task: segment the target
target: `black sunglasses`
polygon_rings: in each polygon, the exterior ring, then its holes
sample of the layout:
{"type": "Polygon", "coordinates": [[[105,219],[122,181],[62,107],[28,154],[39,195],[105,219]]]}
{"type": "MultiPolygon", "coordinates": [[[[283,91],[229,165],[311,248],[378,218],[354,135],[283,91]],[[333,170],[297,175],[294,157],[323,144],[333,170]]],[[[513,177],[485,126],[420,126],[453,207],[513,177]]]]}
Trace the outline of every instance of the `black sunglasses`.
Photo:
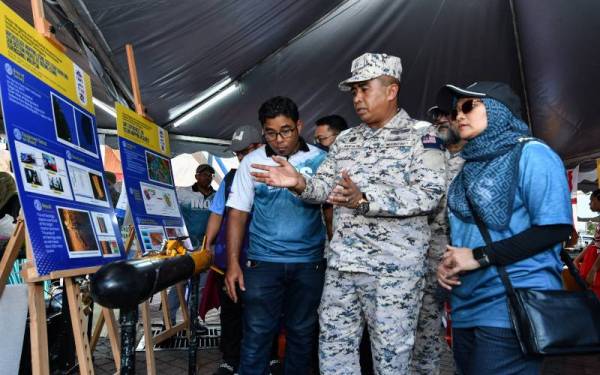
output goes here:
{"type": "MultiPolygon", "coordinates": [[[[462,103],[463,104],[459,107],[460,111],[464,114],[467,114],[471,112],[475,106],[475,103],[480,102],[482,102],[478,99],[470,99],[466,101],[462,103]]],[[[451,117],[453,121],[455,121],[457,117],[458,113],[458,109],[453,109],[451,112],[451,117]]]]}

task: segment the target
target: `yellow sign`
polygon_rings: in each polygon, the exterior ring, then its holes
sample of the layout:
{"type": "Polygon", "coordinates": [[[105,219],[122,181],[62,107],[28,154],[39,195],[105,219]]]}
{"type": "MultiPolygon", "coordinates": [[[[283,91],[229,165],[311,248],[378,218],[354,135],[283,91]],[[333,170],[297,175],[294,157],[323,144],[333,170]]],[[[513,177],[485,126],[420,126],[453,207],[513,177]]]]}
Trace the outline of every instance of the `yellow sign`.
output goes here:
{"type": "Polygon", "coordinates": [[[118,136],[140,145],[170,158],[170,148],[168,134],[166,130],[151,122],[130,109],[118,103],[116,104],[117,120],[117,126],[118,136]]]}
{"type": "Polygon", "coordinates": [[[92,101],[92,91],[90,77],[66,55],[55,47],[41,35],[29,24],[21,18],[4,3],[0,1],[0,53],[17,64],[22,68],[88,111],[93,114],[94,108],[92,101]]]}

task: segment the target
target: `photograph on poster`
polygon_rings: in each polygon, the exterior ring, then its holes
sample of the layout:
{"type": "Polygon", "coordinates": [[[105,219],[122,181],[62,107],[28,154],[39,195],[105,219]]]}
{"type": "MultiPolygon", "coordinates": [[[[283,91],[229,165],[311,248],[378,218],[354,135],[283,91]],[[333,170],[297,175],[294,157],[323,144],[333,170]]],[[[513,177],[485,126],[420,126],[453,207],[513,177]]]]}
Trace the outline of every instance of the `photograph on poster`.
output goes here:
{"type": "Polygon", "coordinates": [[[26,182],[31,185],[34,186],[43,186],[42,182],[39,175],[37,171],[33,169],[25,168],[25,172],[26,182]]]}
{"type": "Polygon", "coordinates": [[[94,119],[54,93],[51,93],[51,98],[53,111],[55,131],[58,141],[87,154],[97,157],[98,155],[96,147],[96,138],[93,121],[94,119]]]}
{"type": "Polygon", "coordinates": [[[90,214],[88,211],[62,207],[57,206],[58,213],[64,238],[67,246],[69,257],[87,257],[100,255],[100,250],[95,235],[90,214]]]}
{"type": "Polygon", "coordinates": [[[69,171],[69,175],[76,201],[84,203],[92,204],[104,207],[109,207],[109,204],[104,184],[104,180],[100,172],[70,161],[67,161],[67,167],[69,171]]]}
{"type": "Polygon", "coordinates": [[[170,169],[170,163],[168,158],[162,157],[156,154],[146,151],[146,160],[147,164],[148,178],[153,181],[162,183],[172,185],[172,181],[170,169]]]}
{"type": "Polygon", "coordinates": [[[183,227],[165,227],[166,234],[168,239],[175,239],[179,237],[187,237],[187,232],[185,228],[183,227]]]}
{"type": "Polygon", "coordinates": [[[177,202],[175,191],[172,189],[167,188],[142,182],[140,182],[140,190],[141,188],[145,209],[147,214],[163,216],[176,217],[180,216],[179,208],[177,202]]]}
{"type": "Polygon", "coordinates": [[[102,254],[104,257],[117,256],[121,253],[120,252],[117,242],[114,240],[100,240],[100,245],[102,254]]]}
{"type": "Polygon", "coordinates": [[[91,213],[93,218],[95,229],[98,236],[104,236],[106,235],[111,236],[115,236],[111,219],[110,215],[105,213],[97,212],[92,211],[91,213]]]}
{"type": "Polygon", "coordinates": [[[75,116],[76,122],[79,141],[79,146],[93,154],[97,154],[96,145],[96,141],[95,137],[92,117],[75,108],[75,116]]]}
{"type": "Polygon", "coordinates": [[[35,156],[34,154],[30,153],[22,153],[21,152],[20,157],[21,162],[25,164],[36,165],[35,156]]]}
{"type": "Polygon", "coordinates": [[[107,196],[104,188],[104,184],[102,176],[98,174],[91,172],[88,173],[93,192],[94,198],[101,201],[105,201],[107,200],[107,196]]]}
{"type": "Polygon", "coordinates": [[[42,157],[44,166],[45,169],[54,172],[58,172],[58,168],[57,166],[55,157],[51,155],[44,153],[42,153],[42,157]]]}
{"type": "Polygon", "coordinates": [[[53,93],[51,93],[51,97],[55,129],[58,140],[67,143],[78,146],[77,130],[75,124],[74,109],[72,105],[53,93]]]}
{"type": "Polygon", "coordinates": [[[63,158],[41,150],[26,144],[16,141],[15,146],[16,151],[19,156],[19,167],[24,188],[27,191],[54,197],[58,197],[71,200],[73,199],[70,186],[66,172],[65,162],[63,158]]]}
{"type": "Polygon", "coordinates": [[[165,234],[162,226],[144,225],[139,225],[139,229],[141,234],[143,246],[146,251],[156,250],[160,250],[162,246],[162,243],[165,238],[165,234]]]}
{"type": "Polygon", "coordinates": [[[58,192],[64,192],[64,190],[61,178],[56,176],[49,176],[49,183],[50,189],[51,189],[58,192]]]}

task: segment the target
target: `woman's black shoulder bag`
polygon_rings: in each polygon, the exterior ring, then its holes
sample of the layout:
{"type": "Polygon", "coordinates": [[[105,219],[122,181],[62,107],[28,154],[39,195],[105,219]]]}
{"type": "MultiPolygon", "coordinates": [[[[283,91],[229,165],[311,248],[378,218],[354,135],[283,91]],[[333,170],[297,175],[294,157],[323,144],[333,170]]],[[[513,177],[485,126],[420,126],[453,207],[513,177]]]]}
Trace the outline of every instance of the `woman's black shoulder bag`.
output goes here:
{"type": "MultiPolygon", "coordinates": [[[[507,292],[509,313],[513,325],[523,353],[529,355],[565,355],[595,353],[600,352],[600,301],[594,293],[587,287],[566,251],[561,249],[561,258],[583,291],[577,292],[562,290],[548,290],[514,289],[505,267],[496,267],[507,292]]],[[[492,240],[487,228],[479,216],[471,209],[474,219],[485,241],[487,246],[491,246],[492,240]]]]}

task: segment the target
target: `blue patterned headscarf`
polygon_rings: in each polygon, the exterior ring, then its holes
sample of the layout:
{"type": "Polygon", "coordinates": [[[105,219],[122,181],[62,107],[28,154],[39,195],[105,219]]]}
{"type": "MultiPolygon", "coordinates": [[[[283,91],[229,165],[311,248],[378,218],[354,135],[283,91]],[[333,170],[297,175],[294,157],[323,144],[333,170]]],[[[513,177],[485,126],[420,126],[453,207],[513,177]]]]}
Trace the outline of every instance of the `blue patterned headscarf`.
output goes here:
{"type": "Polygon", "coordinates": [[[495,230],[501,230],[507,228],[512,212],[517,184],[519,160],[524,143],[518,140],[529,135],[529,129],[523,121],[513,115],[511,111],[499,101],[485,97],[482,101],[485,107],[487,115],[487,128],[479,135],[469,141],[462,150],[461,155],[466,161],[462,170],[453,181],[449,188],[448,195],[448,206],[453,213],[464,220],[472,221],[472,216],[467,199],[472,203],[474,209],[488,227],[495,230]]]}

